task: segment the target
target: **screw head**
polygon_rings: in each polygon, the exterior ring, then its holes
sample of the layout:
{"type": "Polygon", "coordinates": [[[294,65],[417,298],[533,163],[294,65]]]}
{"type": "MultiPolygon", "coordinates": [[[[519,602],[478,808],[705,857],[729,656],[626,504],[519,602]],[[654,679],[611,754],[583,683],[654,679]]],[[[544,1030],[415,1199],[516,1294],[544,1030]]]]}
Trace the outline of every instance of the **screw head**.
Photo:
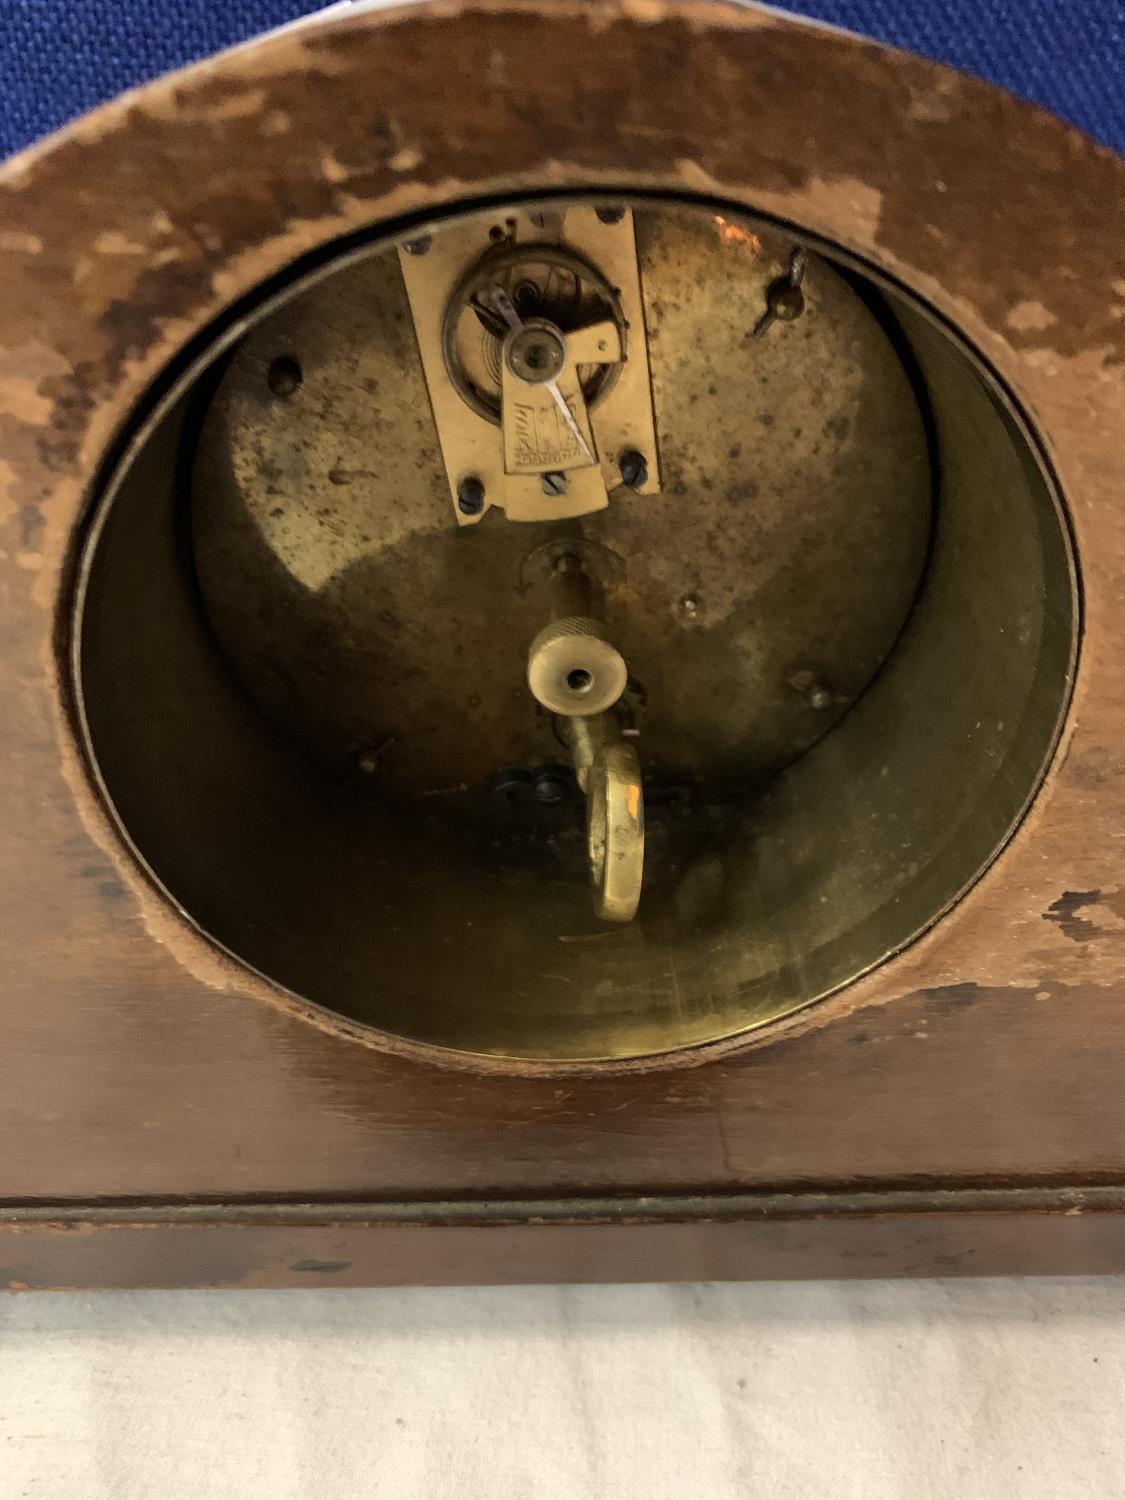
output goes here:
{"type": "Polygon", "coordinates": [[[535,793],[531,774],[521,769],[511,769],[502,771],[493,777],[488,788],[488,794],[491,801],[499,807],[516,807],[531,800],[535,793]]]}
{"type": "Polygon", "coordinates": [[[784,322],[793,321],[803,313],[805,306],[805,298],[801,289],[785,277],[771,285],[768,292],[768,307],[777,319],[784,322]]]}
{"type": "Polygon", "coordinates": [[[560,496],[566,493],[567,487],[567,482],[565,474],[558,472],[548,472],[541,475],[541,487],[544,495],[554,497],[560,496]]]}
{"type": "Polygon", "coordinates": [[[457,503],[461,513],[467,516],[475,516],[480,514],[484,508],[485,492],[483,483],[475,476],[468,476],[460,482],[458,489],[457,503]]]}
{"type": "Polygon", "coordinates": [[[432,236],[427,234],[406,242],[404,246],[406,253],[412,256],[419,256],[427,254],[432,245],[432,236]]]}
{"type": "Polygon", "coordinates": [[[566,348],[561,336],[551,328],[534,325],[509,335],[505,343],[505,356],[508,367],[518,378],[530,384],[544,383],[556,377],[565,364],[566,348]]]}
{"type": "Polygon", "coordinates": [[[550,765],[541,770],[535,779],[535,796],[537,801],[544,806],[554,806],[567,799],[571,789],[572,774],[567,767],[560,765],[550,765]]]}
{"type": "Polygon", "coordinates": [[[692,619],[698,615],[700,608],[700,603],[698,597],[694,595],[689,594],[682,597],[679,602],[679,612],[686,618],[692,619]]]}
{"type": "Polygon", "coordinates": [[[832,695],[824,686],[818,683],[814,683],[808,693],[808,702],[814,710],[821,711],[829,707],[832,701],[832,695]]]}
{"type": "Polygon", "coordinates": [[[620,456],[619,466],[623,482],[630,488],[638,489],[644,486],[648,478],[648,466],[647,461],[643,454],[635,450],[628,450],[620,456]]]}

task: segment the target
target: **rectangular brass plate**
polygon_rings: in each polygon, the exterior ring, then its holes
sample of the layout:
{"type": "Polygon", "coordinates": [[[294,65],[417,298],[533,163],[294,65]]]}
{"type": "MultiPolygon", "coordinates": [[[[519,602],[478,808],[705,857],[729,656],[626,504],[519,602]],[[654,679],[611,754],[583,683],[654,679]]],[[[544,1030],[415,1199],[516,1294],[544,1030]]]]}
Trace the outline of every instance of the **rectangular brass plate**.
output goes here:
{"type": "Polygon", "coordinates": [[[589,204],[535,216],[543,221],[538,226],[526,212],[508,213],[516,243],[562,242],[596,267],[617,291],[628,332],[627,357],[614,384],[596,408],[591,421],[600,465],[568,471],[566,492],[560,496],[545,496],[538,473],[506,473],[501,429],[471,409],[454,388],[445,368],[441,336],[443,312],[460,279],[489,246],[487,217],[479,216],[435,233],[425,254],[411,254],[400,247],[399,258],[456,517],[460,524],[475,524],[484,515],[464,516],[456,505],[459,484],[472,475],[484,485],[486,503],[503,505],[510,520],[543,521],[583,515],[607,506],[606,493],[622,483],[617,461],[624,452],[636,449],[648,458],[648,474],[638,493],[658,493],[661,484],[650,380],[644,306],[632,213],[626,209],[617,223],[604,223],[589,204]]]}

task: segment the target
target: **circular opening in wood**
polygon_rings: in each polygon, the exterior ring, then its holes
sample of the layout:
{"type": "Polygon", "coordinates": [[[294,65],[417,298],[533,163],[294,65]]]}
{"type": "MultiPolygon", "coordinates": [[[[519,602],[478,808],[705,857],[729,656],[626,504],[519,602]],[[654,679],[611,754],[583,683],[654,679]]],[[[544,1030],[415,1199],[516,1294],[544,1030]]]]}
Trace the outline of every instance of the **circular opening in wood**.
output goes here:
{"type": "Polygon", "coordinates": [[[83,564],[76,637],[78,698],[91,758],[124,837],[185,916],[245,965],[323,1011],[426,1047],[547,1064],[653,1056],[747,1034],[818,1000],[899,951],[969,889],[1017,825],[1045,770],[1067,700],[1076,640],[1076,600],[1066,524],[1033,436],[981,364],[905,290],[888,287],[794,231],[701,201],[553,199],[437,221],[399,241],[377,241],[288,289],[150,423],[104,491],[83,564]],[[553,566],[564,551],[584,580],[603,631],[629,667],[609,728],[634,747],[643,772],[645,876],[636,918],[610,926],[591,907],[584,775],[565,726],[527,690],[527,647],[552,616],[553,566]],[[557,329],[582,360],[513,395],[499,353],[512,326],[535,317],[557,329]],[[453,322],[458,379],[487,413],[437,387],[444,331],[422,328],[412,290],[447,265],[464,303],[453,322]],[[532,438],[503,412],[526,389],[536,390],[532,438]],[[593,267],[589,307],[572,263],[593,267]],[[533,249],[553,233],[565,256],[533,249]]]}

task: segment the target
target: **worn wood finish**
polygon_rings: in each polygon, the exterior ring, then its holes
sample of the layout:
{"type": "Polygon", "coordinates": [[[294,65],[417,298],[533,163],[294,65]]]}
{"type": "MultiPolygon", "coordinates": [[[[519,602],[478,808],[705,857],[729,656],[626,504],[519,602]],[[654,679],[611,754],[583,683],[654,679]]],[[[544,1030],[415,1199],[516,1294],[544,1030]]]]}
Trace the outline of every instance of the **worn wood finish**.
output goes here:
{"type": "Polygon", "coordinates": [[[839,1278],[890,1276],[1101,1273],[1119,1270],[1125,1250],[1125,1200],[1116,1188],[1102,1191],[979,1190],[942,1195],[887,1191],[846,1195],[739,1195],[703,1198],[408,1205],[322,1205],[90,1209],[74,1214],[11,1212],[0,1228],[0,1278],[15,1289],[170,1287],[183,1285],[185,1264],[197,1285],[226,1289],[289,1285],[322,1287],[613,1281],[839,1278]]]}
{"type": "Polygon", "coordinates": [[[1122,700],[1125,449],[1125,272],[1121,255],[1124,164],[1052,119],[982,84],[852,38],[724,4],[442,4],[325,21],[196,67],[102,110],[10,164],[0,179],[0,631],[5,1078],[0,1100],[2,1259],[14,1284],[306,1284],[300,1259],[347,1259],[354,1281],[542,1278],[938,1271],[965,1246],[974,1269],[1106,1269],[1125,1264],[1125,1223],[1113,1198],[1094,1222],[1060,1213],[828,1216],[717,1222],[597,1225],[447,1227],[213,1225],[204,1218],[114,1228],[82,1204],[202,1198],[224,1205],[344,1198],[349,1203],[765,1189],[1125,1182],[1125,944],[1125,710],[1122,700]],[[323,1025],[216,953],[148,888],[111,833],[76,752],[65,702],[67,572],[101,460],[137,402],[197,333],[242,295],[328,239],[473,194],[594,185],[706,192],[800,224],[911,286],[961,329],[1002,374],[1045,434],[1072,517],[1083,574],[1086,622],[1075,695],[1056,764],[1023,829],[961,906],[902,956],[754,1045],[660,1071],[515,1077],[436,1067],[323,1025]],[[65,1232],[19,1218],[19,1205],[67,1205],[65,1232]],[[472,129],[449,128],[469,100],[472,129]]]}

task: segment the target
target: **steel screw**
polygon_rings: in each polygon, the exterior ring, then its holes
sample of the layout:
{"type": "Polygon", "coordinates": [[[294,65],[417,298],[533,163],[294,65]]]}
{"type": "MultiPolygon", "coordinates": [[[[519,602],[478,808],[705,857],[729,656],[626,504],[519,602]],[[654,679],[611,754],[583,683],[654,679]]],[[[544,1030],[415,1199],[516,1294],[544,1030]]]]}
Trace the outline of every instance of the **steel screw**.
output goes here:
{"type": "Polygon", "coordinates": [[[753,338],[761,337],[775,321],[790,322],[800,317],[805,308],[805,298],[801,286],[807,266],[807,254],[801,247],[794,247],[790,254],[787,272],[770,283],[766,293],[766,309],[753,330],[753,338]]]}
{"type": "Polygon", "coordinates": [[[700,606],[698,598],[693,595],[684,595],[679,602],[679,609],[682,615],[688,618],[695,618],[699,612],[700,606]]]}
{"type": "Polygon", "coordinates": [[[772,286],[769,293],[769,306],[775,318],[781,321],[793,321],[803,313],[805,302],[804,294],[799,287],[791,284],[787,279],[783,279],[772,286]]]}
{"type": "Polygon", "coordinates": [[[554,497],[560,496],[566,493],[567,487],[567,482],[565,474],[558,472],[548,472],[541,475],[541,487],[544,495],[554,497]]]}
{"type": "Polygon", "coordinates": [[[566,767],[553,765],[543,769],[537,776],[535,782],[535,795],[538,802],[544,805],[557,805],[568,797],[570,786],[570,775],[566,767]]]}
{"type": "Polygon", "coordinates": [[[414,256],[426,255],[432,246],[432,237],[428,235],[422,235],[415,239],[406,242],[404,248],[407,254],[414,256]]]}
{"type": "Polygon", "coordinates": [[[458,488],[458,507],[462,514],[469,516],[475,516],[480,514],[484,508],[485,492],[483,483],[475,476],[469,476],[462,480],[458,488]]]}
{"type": "Polygon", "coordinates": [[[522,769],[513,769],[503,771],[494,776],[488,788],[489,796],[496,805],[511,807],[530,800],[535,793],[531,775],[522,769]]]}
{"type": "Polygon", "coordinates": [[[646,457],[636,450],[629,450],[622,454],[619,463],[620,470],[623,482],[630,488],[639,489],[644,486],[648,478],[648,467],[646,457]]]}

